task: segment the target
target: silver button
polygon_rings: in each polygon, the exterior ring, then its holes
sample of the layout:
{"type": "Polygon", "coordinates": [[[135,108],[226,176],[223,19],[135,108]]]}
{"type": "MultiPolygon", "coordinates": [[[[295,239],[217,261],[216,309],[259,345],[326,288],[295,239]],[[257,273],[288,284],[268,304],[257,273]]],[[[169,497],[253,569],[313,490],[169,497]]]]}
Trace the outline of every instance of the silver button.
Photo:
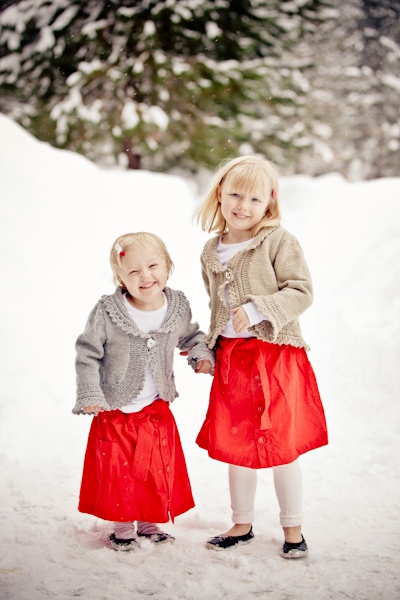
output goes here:
{"type": "Polygon", "coordinates": [[[233,279],[233,275],[232,271],[228,270],[227,270],[225,274],[225,278],[229,281],[232,281],[233,279]]]}
{"type": "Polygon", "coordinates": [[[156,340],[155,340],[152,338],[148,338],[146,342],[146,344],[149,350],[150,349],[156,344],[156,340]]]}

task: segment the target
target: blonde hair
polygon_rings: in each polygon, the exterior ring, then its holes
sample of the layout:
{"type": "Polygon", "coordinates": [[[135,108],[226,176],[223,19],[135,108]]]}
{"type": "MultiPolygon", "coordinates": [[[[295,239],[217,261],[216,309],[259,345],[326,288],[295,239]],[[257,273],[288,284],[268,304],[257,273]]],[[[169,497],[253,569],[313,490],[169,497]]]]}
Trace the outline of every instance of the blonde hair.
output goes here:
{"type": "Polygon", "coordinates": [[[120,247],[122,251],[126,251],[127,248],[133,245],[139,245],[148,249],[154,250],[165,259],[168,275],[169,276],[172,274],[174,267],[172,260],[163,241],[156,234],[145,232],[139,232],[135,233],[130,233],[122,235],[117,238],[112,246],[110,254],[110,263],[113,274],[113,280],[116,286],[121,286],[122,288],[119,278],[119,271],[122,265],[120,254],[116,247],[120,247]]]}
{"type": "Polygon", "coordinates": [[[281,213],[279,201],[279,195],[278,174],[275,165],[267,159],[252,155],[245,155],[223,162],[211,181],[208,192],[195,212],[195,219],[201,226],[203,230],[209,233],[214,232],[220,235],[228,231],[227,223],[221,212],[220,197],[221,186],[228,176],[233,186],[250,195],[259,196],[270,196],[266,213],[262,220],[250,231],[253,238],[262,228],[276,226],[281,222],[281,213]],[[270,184],[272,191],[267,190],[270,184]]]}

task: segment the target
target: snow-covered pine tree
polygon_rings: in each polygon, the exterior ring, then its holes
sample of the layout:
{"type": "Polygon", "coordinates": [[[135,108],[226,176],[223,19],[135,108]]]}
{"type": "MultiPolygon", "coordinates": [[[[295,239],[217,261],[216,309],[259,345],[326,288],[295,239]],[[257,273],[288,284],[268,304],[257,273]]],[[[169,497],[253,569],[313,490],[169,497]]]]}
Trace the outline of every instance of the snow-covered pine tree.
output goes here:
{"type": "Polygon", "coordinates": [[[4,5],[0,17],[0,110],[10,115],[38,137],[58,146],[78,151],[95,160],[106,163],[119,162],[123,147],[138,164],[141,156],[143,166],[152,169],[167,169],[177,166],[189,169],[216,164],[223,158],[244,150],[260,150],[280,163],[300,133],[295,116],[300,95],[293,91],[307,84],[301,74],[309,58],[292,58],[308,22],[314,20],[320,2],[313,0],[139,0],[20,0],[4,5]]]}
{"type": "Polygon", "coordinates": [[[362,0],[356,29],[360,32],[360,50],[359,65],[367,81],[364,91],[360,141],[360,158],[365,176],[372,178],[387,176],[398,176],[400,172],[400,104],[399,100],[400,90],[400,3],[392,0],[362,0]]]}
{"type": "Polygon", "coordinates": [[[308,90],[305,94],[304,104],[298,112],[298,116],[311,143],[294,156],[291,164],[295,172],[317,175],[331,171],[340,172],[351,180],[365,179],[386,176],[397,176],[400,171],[400,114],[399,110],[400,72],[400,46],[399,41],[400,3],[387,0],[333,0],[331,6],[331,18],[322,21],[306,34],[305,45],[312,67],[306,72],[308,90]]]}

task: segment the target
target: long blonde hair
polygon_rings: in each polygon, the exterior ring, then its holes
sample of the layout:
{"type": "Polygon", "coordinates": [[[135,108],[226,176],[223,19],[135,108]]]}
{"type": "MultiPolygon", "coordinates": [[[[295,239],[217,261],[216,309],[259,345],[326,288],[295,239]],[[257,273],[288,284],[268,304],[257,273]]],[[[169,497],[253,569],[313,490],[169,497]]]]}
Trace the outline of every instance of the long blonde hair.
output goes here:
{"type": "Polygon", "coordinates": [[[210,184],[209,190],[201,203],[196,209],[194,218],[201,226],[203,230],[209,233],[214,232],[220,235],[228,231],[227,223],[222,214],[219,200],[221,187],[228,175],[233,185],[243,192],[257,197],[266,195],[266,191],[270,186],[272,190],[269,194],[269,201],[266,213],[259,223],[250,231],[253,238],[262,228],[276,226],[281,222],[281,213],[279,201],[279,194],[278,175],[276,167],[267,159],[252,155],[245,155],[224,162],[215,174],[210,184]]]}
{"type": "Polygon", "coordinates": [[[120,248],[123,252],[130,246],[136,244],[146,248],[154,250],[165,259],[168,275],[169,276],[172,274],[174,267],[172,260],[164,243],[157,235],[147,232],[138,232],[136,233],[130,233],[119,236],[115,241],[110,252],[110,263],[113,273],[113,279],[116,286],[121,286],[121,283],[119,279],[119,272],[122,265],[120,252],[116,248],[120,248]]]}

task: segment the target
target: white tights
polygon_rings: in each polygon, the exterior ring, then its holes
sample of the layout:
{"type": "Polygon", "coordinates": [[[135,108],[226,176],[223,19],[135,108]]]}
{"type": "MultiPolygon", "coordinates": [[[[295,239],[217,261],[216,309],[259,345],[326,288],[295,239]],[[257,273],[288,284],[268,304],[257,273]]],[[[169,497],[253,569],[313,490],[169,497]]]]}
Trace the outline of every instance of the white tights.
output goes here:
{"type": "MultiPolygon", "coordinates": [[[[302,475],[299,461],[298,459],[290,463],[272,468],[275,489],[280,510],[280,523],[282,527],[294,527],[302,524],[302,503],[303,497],[302,475]]],[[[229,465],[229,482],[233,523],[238,524],[252,523],[254,519],[254,503],[257,484],[257,470],[235,465],[229,465]]]]}

